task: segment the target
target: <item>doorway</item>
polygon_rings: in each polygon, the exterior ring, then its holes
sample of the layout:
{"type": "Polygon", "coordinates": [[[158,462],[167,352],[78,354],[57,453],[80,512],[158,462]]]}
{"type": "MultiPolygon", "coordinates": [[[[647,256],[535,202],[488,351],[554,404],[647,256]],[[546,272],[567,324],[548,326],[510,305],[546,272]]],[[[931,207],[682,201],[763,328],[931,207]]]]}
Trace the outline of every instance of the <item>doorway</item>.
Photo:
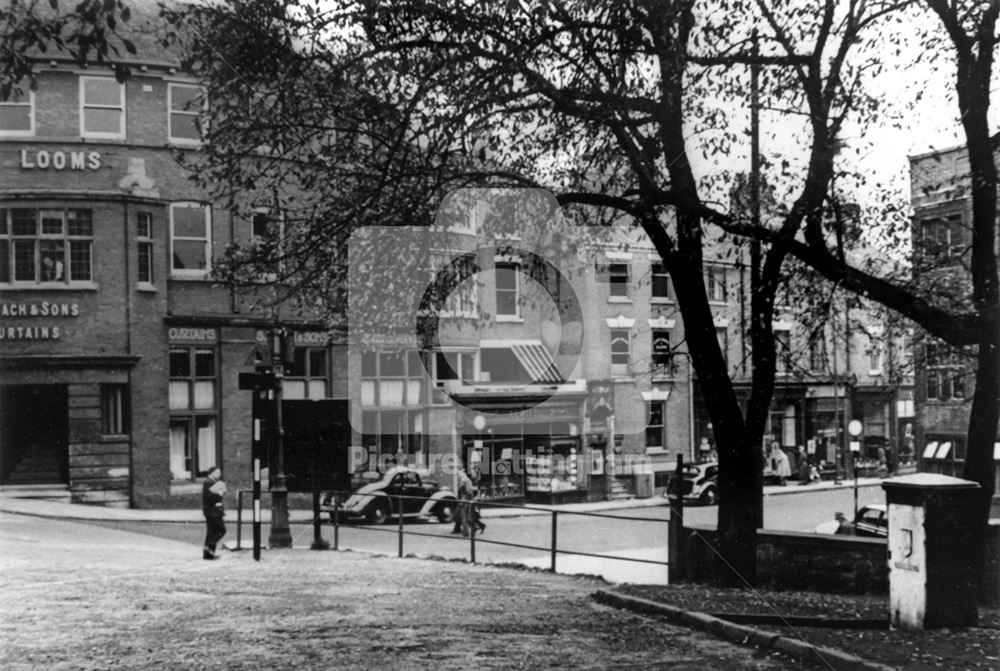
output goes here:
{"type": "Polygon", "coordinates": [[[0,387],[0,484],[9,485],[68,484],[68,393],[66,385],[10,385],[0,387]]]}

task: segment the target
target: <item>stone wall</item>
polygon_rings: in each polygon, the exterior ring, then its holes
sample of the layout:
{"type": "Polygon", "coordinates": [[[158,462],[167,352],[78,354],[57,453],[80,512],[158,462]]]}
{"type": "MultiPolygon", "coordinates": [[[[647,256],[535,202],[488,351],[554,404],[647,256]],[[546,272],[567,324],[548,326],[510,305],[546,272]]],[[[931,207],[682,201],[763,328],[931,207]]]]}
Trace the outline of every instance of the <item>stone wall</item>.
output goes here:
{"type": "MultiPolygon", "coordinates": [[[[763,588],[845,593],[889,594],[889,582],[886,541],[882,539],[780,531],[762,531],[758,537],[758,586],[763,588]]],[[[685,576],[693,582],[709,582],[713,579],[716,530],[702,527],[685,527],[687,542],[685,576]]],[[[1000,522],[993,521],[986,547],[986,564],[983,588],[980,592],[982,604],[1000,604],[1000,522]]]]}

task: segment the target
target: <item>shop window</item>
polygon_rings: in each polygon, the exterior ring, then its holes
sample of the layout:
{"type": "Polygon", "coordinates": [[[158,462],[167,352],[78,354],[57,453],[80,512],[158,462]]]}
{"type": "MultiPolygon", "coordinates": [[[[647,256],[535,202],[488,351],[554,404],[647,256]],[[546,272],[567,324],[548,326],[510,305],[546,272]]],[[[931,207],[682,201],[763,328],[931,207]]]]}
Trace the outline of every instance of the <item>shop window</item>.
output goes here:
{"type": "Polygon", "coordinates": [[[49,284],[67,284],[90,283],[92,279],[93,224],[91,211],[79,209],[47,209],[14,208],[0,210],[0,283],[49,284]]]}
{"type": "Polygon", "coordinates": [[[327,397],[328,379],[328,363],[327,350],[323,348],[309,348],[301,347],[294,350],[294,355],[291,361],[287,363],[283,383],[283,397],[290,400],[301,399],[321,399],[327,397]]]}
{"type": "Polygon", "coordinates": [[[670,301],[674,300],[672,283],[664,263],[653,263],[651,267],[651,294],[654,301],[661,301],[665,300],[670,301]]]}
{"type": "Polygon", "coordinates": [[[216,354],[214,349],[191,347],[173,347],[169,353],[169,386],[168,403],[170,414],[170,430],[169,441],[171,472],[175,479],[190,479],[206,475],[209,469],[218,464],[217,433],[217,385],[216,354]]]}
{"type": "Polygon", "coordinates": [[[426,468],[426,447],[423,423],[423,413],[419,410],[401,410],[366,410],[362,412],[362,444],[368,455],[367,464],[377,463],[380,469],[384,466],[391,466],[403,459],[407,464],[426,468]]]}
{"type": "Polygon", "coordinates": [[[85,77],[80,77],[80,116],[81,138],[125,139],[125,86],[110,77],[85,77]]]}
{"type": "Polygon", "coordinates": [[[202,90],[197,86],[178,84],[168,84],[169,125],[169,140],[176,143],[198,144],[201,140],[200,116],[204,109],[202,90]]]}
{"type": "Polygon", "coordinates": [[[519,306],[519,267],[516,263],[498,262],[495,265],[495,284],[496,314],[498,318],[516,319],[520,317],[519,306]]]}
{"type": "Polygon", "coordinates": [[[127,399],[128,401],[127,386],[122,384],[105,384],[100,387],[101,397],[101,411],[102,435],[123,435],[129,433],[127,399]]]}
{"type": "Polygon", "coordinates": [[[142,284],[151,285],[154,279],[153,268],[154,264],[153,243],[153,218],[152,213],[144,211],[138,211],[136,220],[137,228],[136,232],[138,259],[138,282],[142,284]]]}
{"type": "Polygon", "coordinates": [[[211,212],[209,207],[200,203],[189,202],[171,203],[170,209],[171,227],[171,271],[174,276],[203,277],[210,271],[211,247],[211,212]]]}
{"type": "Polygon", "coordinates": [[[659,400],[655,400],[646,402],[647,422],[645,433],[645,446],[648,448],[661,448],[665,447],[665,401],[659,400]]]}
{"type": "Polygon", "coordinates": [[[7,137],[29,137],[35,134],[35,94],[31,91],[20,91],[12,90],[9,99],[0,103],[0,136],[7,137]]]}

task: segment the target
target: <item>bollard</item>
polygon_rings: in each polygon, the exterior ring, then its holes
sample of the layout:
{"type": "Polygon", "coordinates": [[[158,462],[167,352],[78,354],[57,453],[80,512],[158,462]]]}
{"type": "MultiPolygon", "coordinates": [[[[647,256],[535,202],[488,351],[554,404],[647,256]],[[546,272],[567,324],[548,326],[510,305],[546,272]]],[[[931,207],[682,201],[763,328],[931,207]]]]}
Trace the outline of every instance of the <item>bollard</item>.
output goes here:
{"type": "Polygon", "coordinates": [[[558,511],[552,510],[551,527],[551,564],[550,569],[554,574],[556,571],[557,541],[557,521],[558,511]]]}
{"type": "Polygon", "coordinates": [[[334,494],[334,512],[333,516],[334,530],[334,542],[333,547],[334,551],[339,551],[339,529],[340,507],[340,496],[339,493],[334,494]]]}
{"type": "Polygon", "coordinates": [[[399,558],[403,557],[404,548],[403,533],[403,518],[402,497],[398,495],[397,500],[398,530],[398,554],[399,558]]]}

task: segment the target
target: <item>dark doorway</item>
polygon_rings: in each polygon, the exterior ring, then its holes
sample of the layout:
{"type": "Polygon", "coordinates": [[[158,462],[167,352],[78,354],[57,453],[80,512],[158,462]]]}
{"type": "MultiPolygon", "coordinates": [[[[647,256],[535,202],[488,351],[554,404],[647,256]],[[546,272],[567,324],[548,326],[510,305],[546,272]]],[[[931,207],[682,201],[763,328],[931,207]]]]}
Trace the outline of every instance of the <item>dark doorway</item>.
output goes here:
{"type": "Polygon", "coordinates": [[[7,485],[68,484],[68,394],[66,385],[12,385],[0,387],[0,483],[7,485]]]}

